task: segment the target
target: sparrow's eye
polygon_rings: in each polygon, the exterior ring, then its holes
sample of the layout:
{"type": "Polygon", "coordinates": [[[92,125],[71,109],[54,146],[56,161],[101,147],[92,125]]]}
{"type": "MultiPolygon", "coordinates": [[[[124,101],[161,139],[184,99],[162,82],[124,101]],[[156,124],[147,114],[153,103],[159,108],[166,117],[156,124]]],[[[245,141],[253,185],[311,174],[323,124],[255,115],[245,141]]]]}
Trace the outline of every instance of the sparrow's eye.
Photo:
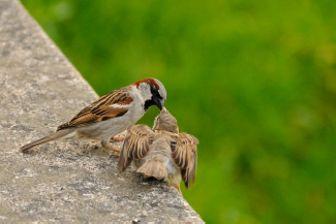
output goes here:
{"type": "Polygon", "coordinates": [[[158,90],[152,86],[151,87],[151,92],[153,96],[159,99],[163,99],[158,90]]]}
{"type": "Polygon", "coordinates": [[[162,100],[163,98],[162,97],[156,89],[155,95],[156,97],[162,100]]]}

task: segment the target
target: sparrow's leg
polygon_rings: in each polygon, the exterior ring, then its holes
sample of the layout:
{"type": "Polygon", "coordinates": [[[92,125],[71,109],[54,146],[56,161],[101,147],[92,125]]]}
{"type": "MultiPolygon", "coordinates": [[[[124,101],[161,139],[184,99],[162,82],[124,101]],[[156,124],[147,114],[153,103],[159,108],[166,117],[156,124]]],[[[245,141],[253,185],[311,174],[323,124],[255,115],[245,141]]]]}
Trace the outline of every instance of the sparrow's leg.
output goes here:
{"type": "Polygon", "coordinates": [[[106,140],[102,140],[101,143],[101,144],[106,151],[111,155],[114,156],[119,157],[121,148],[115,144],[111,143],[110,140],[110,139],[106,140]]]}
{"type": "Polygon", "coordinates": [[[81,153],[86,154],[91,154],[91,152],[96,150],[99,149],[100,145],[99,147],[99,141],[97,145],[97,141],[93,140],[90,141],[84,144],[82,148],[83,148],[81,153]]]}

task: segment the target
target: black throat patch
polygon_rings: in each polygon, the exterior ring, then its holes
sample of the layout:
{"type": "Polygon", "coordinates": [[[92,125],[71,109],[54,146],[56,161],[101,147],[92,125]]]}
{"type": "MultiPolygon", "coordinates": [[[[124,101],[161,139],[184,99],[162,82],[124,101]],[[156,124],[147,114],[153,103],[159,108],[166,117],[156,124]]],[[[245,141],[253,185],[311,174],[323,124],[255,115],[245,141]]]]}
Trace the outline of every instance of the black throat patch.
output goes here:
{"type": "Polygon", "coordinates": [[[149,99],[151,100],[146,100],[144,106],[144,110],[147,111],[150,106],[155,105],[155,101],[154,103],[153,99],[149,99]]]}
{"type": "Polygon", "coordinates": [[[162,98],[157,89],[155,89],[151,84],[150,89],[152,95],[151,99],[145,101],[144,108],[146,112],[150,106],[155,105],[156,105],[154,98],[160,99],[161,100],[162,98]]]}

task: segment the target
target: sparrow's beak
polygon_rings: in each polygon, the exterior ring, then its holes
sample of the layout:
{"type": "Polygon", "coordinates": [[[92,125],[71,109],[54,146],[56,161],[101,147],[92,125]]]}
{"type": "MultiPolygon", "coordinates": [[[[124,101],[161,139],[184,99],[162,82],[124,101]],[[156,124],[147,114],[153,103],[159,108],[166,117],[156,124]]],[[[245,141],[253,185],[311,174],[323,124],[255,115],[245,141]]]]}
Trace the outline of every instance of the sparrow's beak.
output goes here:
{"type": "Polygon", "coordinates": [[[161,110],[162,110],[163,106],[164,102],[163,104],[163,100],[158,97],[154,96],[153,95],[152,99],[155,105],[161,110]]]}

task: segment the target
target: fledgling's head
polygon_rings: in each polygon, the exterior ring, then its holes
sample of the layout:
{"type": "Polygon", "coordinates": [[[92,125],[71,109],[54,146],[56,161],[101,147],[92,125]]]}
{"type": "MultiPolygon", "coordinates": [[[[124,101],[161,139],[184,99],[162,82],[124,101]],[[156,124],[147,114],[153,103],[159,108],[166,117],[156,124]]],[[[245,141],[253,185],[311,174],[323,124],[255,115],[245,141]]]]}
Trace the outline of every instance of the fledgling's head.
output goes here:
{"type": "Polygon", "coordinates": [[[144,109],[147,110],[150,106],[155,105],[161,110],[162,110],[164,103],[164,102],[167,98],[167,94],[166,90],[164,86],[158,79],[152,78],[148,78],[141,80],[134,83],[134,84],[144,99],[145,100],[144,109]]]}
{"type": "Polygon", "coordinates": [[[179,130],[176,118],[164,107],[161,111],[159,115],[155,118],[153,130],[162,130],[174,133],[179,133],[179,130]]]}

